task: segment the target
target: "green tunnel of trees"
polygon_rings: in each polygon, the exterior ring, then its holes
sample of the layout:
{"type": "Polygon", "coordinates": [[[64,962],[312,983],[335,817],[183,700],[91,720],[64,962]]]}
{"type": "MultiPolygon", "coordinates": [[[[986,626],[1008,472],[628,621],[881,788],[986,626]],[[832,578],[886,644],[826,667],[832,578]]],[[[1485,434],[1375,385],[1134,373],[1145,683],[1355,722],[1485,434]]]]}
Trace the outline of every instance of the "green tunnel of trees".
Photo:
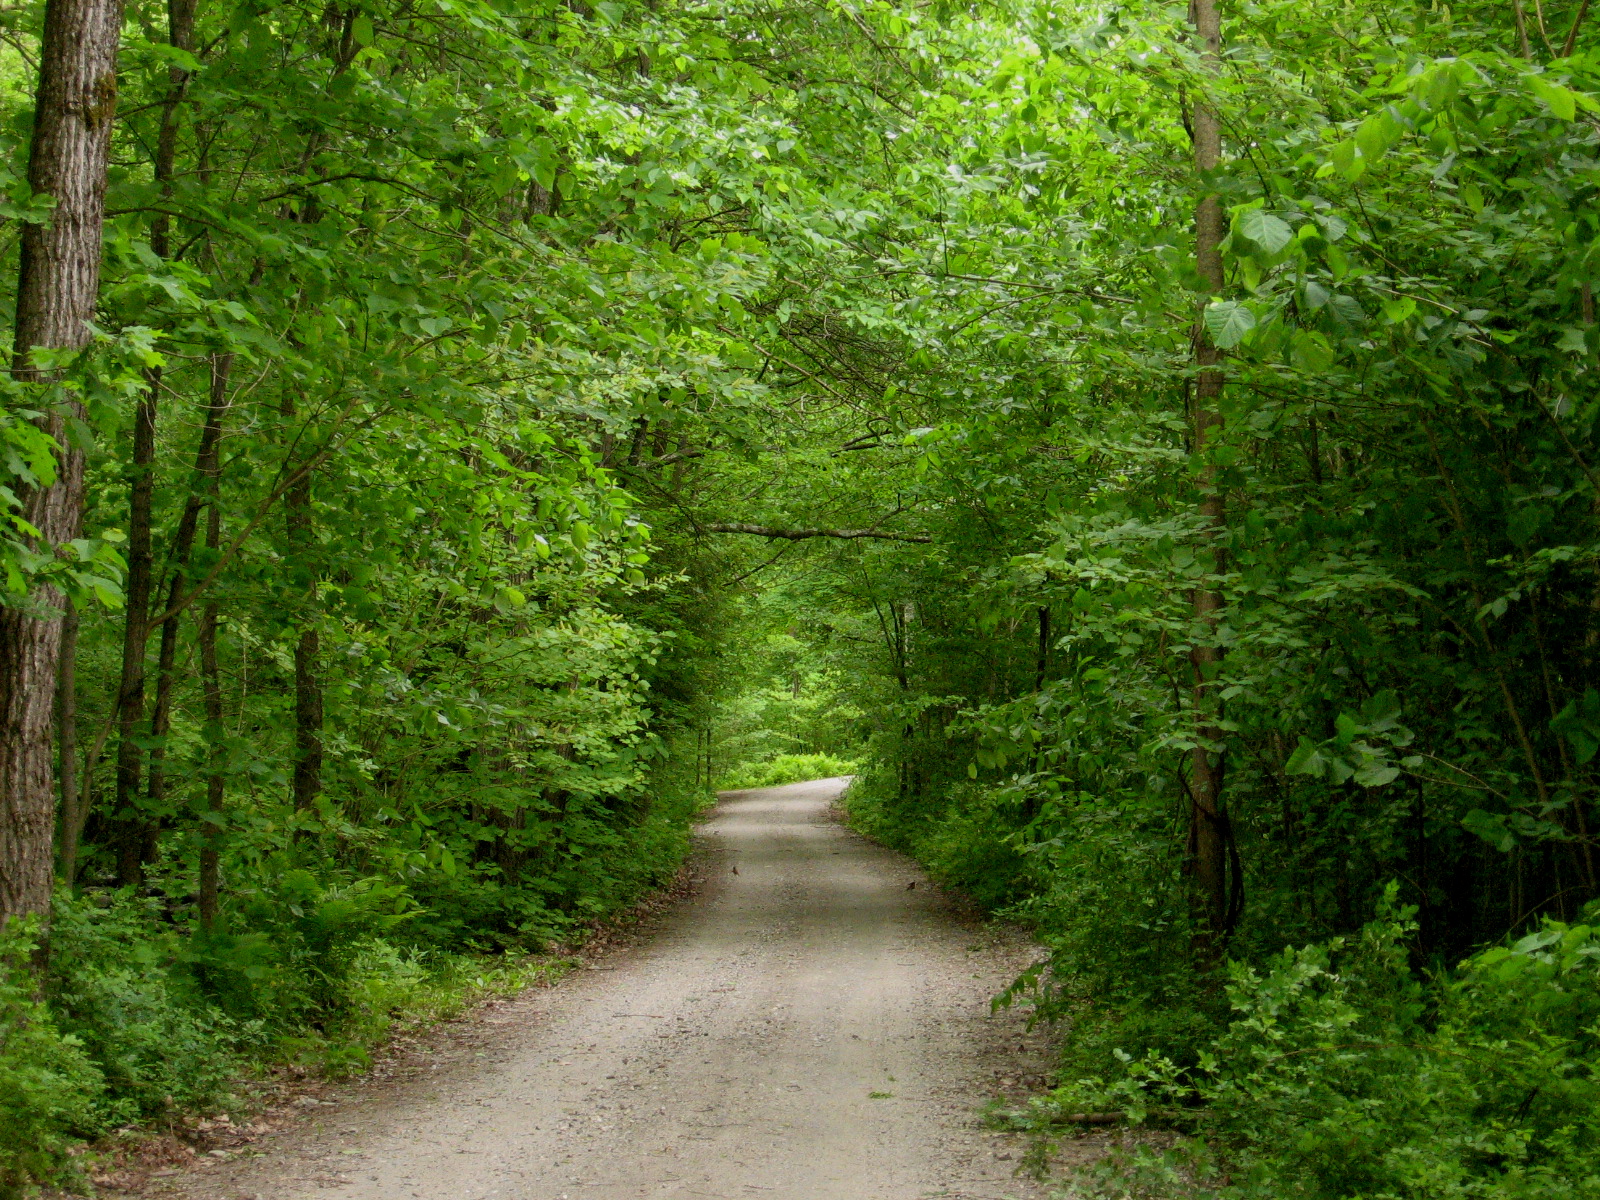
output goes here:
{"type": "Polygon", "coordinates": [[[392,1021],[565,941],[673,876],[714,786],[851,772],[850,821],[1037,935],[1048,954],[1006,994],[1063,1030],[1057,1086],[999,1119],[1031,1133],[1040,1169],[1085,1117],[1172,1131],[1110,1153],[1063,1195],[1573,1199],[1600,1194],[1600,807],[1600,323],[1600,36],[1588,0],[1078,2],[361,0],[357,3],[33,0],[0,11],[0,270],[15,349],[0,411],[0,1193],[81,1176],[80,1143],[160,1114],[245,1104],[251,1070],[285,1060],[355,1071],[392,1021]]]}

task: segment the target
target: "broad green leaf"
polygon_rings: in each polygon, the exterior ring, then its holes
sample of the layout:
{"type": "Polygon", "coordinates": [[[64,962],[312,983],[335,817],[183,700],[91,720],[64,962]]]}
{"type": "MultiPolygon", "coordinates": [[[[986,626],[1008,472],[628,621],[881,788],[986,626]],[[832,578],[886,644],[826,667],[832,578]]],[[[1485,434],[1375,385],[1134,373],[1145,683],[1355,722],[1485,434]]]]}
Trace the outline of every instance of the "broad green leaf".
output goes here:
{"type": "Polygon", "coordinates": [[[1581,354],[1586,353],[1589,348],[1588,331],[1585,327],[1567,326],[1562,328],[1560,336],[1557,341],[1557,348],[1564,351],[1581,354]]]}
{"type": "Polygon", "coordinates": [[[1277,253],[1290,243],[1294,232],[1286,222],[1259,209],[1248,209],[1238,215],[1235,224],[1236,231],[1271,256],[1277,253]]]}
{"type": "Polygon", "coordinates": [[[1315,742],[1302,735],[1299,739],[1297,746],[1286,762],[1284,768],[1285,773],[1291,775],[1306,775],[1320,778],[1326,771],[1326,761],[1315,742]]]}
{"type": "Polygon", "coordinates": [[[1351,180],[1358,179],[1366,169],[1366,160],[1358,151],[1357,143],[1353,140],[1346,140],[1335,145],[1330,153],[1330,163],[1338,173],[1351,180]]]}
{"type": "Polygon", "coordinates": [[[1317,332],[1301,330],[1296,332],[1291,346],[1290,359],[1293,365],[1300,370],[1316,374],[1329,370],[1334,360],[1334,356],[1326,338],[1317,332]]]}
{"type": "Polygon", "coordinates": [[[1488,842],[1504,854],[1516,848],[1518,841],[1515,835],[1507,826],[1505,817],[1500,814],[1491,814],[1481,809],[1473,809],[1466,814],[1461,823],[1468,830],[1488,842]]]}
{"type": "Polygon", "coordinates": [[[1530,91],[1543,102],[1553,115],[1564,121],[1572,121],[1576,118],[1577,96],[1573,91],[1551,81],[1542,75],[1533,74],[1526,77],[1530,91]]]}
{"type": "Polygon", "coordinates": [[[1226,349],[1234,347],[1256,324],[1255,314],[1244,303],[1233,301],[1218,301],[1208,305],[1204,312],[1204,326],[1217,348],[1226,349]]]}
{"type": "Polygon", "coordinates": [[[1360,151],[1363,159],[1370,163],[1382,157],[1400,138],[1404,131],[1389,110],[1386,108],[1367,117],[1358,128],[1354,138],[1355,144],[1360,151]]]}
{"type": "Polygon", "coordinates": [[[1401,774],[1399,768],[1382,762],[1364,763],[1354,774],[1354,781],[1362,787],[1371,788],[1383,787],[1392,782],[1401,774]]]}
{"type": "Polygon", "coordinates": [[[1417,309],[1416,301],[1408,296],[1394,299],[1383,299],[1382,308],[1386,321],[1391,324],[1400,324],[1414,315],[1417,309]]]}
{"type": "Polygon", "coordinates": [[[1347,324],[1353,327],[1360,327],[1366,323],[1367,315],[1359,303],[1354,297],[1344,293],[1337,293],[1330,298],[1329,308],[1347,324]]]}
{"type": "Polygon", "coordinates": [[[1430,110],[1439,111],[1453,103],[1459,94],[1460,80],[1454,63],[1439,63],[1429,68],[1418,81],[1414,88],[1414,93],[1430,110]]]}

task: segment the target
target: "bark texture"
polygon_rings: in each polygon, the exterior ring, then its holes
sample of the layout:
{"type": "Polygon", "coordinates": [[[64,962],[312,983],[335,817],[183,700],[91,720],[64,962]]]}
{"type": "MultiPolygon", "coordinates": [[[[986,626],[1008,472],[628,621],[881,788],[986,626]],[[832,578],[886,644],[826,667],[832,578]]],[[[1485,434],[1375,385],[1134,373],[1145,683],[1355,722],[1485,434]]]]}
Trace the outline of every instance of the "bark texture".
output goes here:
{"type": "Polygon", "coordinates": [[[61,635],[57,685],[57,730],[60,816],[59,821],[58,874],[65,883],[72,884],[76,877],[78,851],[83,825],[83,815],[78,790],[76,766],[77,746],[77,699],[76,666],[79,620],[76,607],[68,600],[61,635]]]}
{"type": "MultiPolygon", "coordinates": [[[[120,0],[48,0],[39,54],[40,70],[28,176],[33,191],[51,196],[56,204],[48,224],[22,226],[13,371],[22,380],[49,382],[32,358],[35,348],[75,350],[86,346],[98,294],[107,163],[117,91],[116,65],[123,10],[120,0]]],[[[50,898],[55,820],[52,715],[62,630],[61,596],[46,588],[28,605],[0,609],[0,925],[14,915],[46,911],[50,898]]],[[[42,424],[62,448],[55,480],[23,496],[23,513],[47,547],[78,537],[82,517],[84,455],[67,437],[68,421],[81,415],[74,401],[57,396],[42,424]]]]}

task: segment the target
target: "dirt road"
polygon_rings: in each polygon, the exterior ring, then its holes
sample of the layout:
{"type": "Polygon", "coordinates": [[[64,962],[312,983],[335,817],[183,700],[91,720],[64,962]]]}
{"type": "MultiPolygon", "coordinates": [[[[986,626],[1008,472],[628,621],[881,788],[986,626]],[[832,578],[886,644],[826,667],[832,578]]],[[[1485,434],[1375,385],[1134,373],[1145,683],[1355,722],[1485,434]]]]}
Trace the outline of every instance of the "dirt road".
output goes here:
{"type": "Polygon", "coordinates": [[[264,1157],[219,1163],[170,1182],[167,1194],[202,1200],[605,1200],[694,1197],[776,1200],[999,1200],[1043,1195],[1013,1175],[1015,1149],[977,1121],[976,1110],[998,1081],[1039,1071],[1039,1050],[1012,1015],[989,1016],[988,1000],[1025,961],[1026,947],[960,918],[906,861],[843,829],[828,814],[844,780],[728,794],[703,831],[713,844],[709,885],[659,918],[655,930],[596,969],[497,1009],[471,1053],[400,1083],[352,1089],[326,1110],[269,1142],[264,1157]]]}

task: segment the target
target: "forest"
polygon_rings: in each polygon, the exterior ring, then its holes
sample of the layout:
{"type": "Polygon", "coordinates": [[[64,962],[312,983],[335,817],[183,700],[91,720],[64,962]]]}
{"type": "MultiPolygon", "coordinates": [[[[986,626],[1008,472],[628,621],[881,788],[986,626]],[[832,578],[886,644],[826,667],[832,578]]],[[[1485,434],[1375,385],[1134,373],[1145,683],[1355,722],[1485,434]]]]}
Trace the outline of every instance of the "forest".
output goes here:
{"type": "Polygon", "coordinates": [[[1045,956],[995,1001],[1051,1023],[1061,1047],[1053,1086],[989,1119],[1028,1136],[1040,1172],[1089,1116],[1133,1131],[1060,1195],[1278,1200],[1573,1200],[1600,1195],[1600,206],[1600,17],[1586,0],[984,0],[132,0],[21,0],[0,10],[0,310],[14,345],[0,425],[0,1196],[85,1184],[86,1149],[122,1129],[248,1103],[249,1079],[269,1067],[356,1074],[395,1024],[549,972],[588,929],[675,878],[713,791],[853,773],[848,821],[1039,940],[1045,956]]]}

